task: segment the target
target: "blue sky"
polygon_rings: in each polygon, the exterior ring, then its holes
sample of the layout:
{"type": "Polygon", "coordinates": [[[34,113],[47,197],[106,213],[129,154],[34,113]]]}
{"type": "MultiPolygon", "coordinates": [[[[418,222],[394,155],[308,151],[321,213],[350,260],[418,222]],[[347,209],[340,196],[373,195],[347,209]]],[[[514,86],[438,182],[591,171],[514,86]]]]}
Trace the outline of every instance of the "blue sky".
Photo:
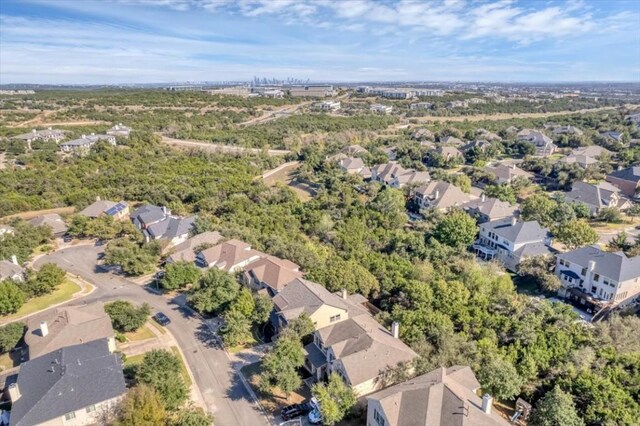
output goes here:
{"type": "Polygon", "coordinates": [[[0,0],[0,84],[23,83],[84,84],[192,81],[249,80],[255,75],[280,78],[291,77],[321,81],[640,81],[640,0],[618,1],[596,0],[536,1],[422,0],[191,0],[0,0]]]}

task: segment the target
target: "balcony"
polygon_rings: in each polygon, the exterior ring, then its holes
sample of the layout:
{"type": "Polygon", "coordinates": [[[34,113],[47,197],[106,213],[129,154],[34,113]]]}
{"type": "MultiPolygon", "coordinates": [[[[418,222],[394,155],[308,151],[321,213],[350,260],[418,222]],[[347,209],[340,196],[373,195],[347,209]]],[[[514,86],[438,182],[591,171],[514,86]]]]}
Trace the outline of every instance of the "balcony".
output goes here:
{"type": "Polygon", "coordinates": [[[497,250],[486,245],[480,240],[477,240],[472,246],[474,253],[480,258],[484,260],[491,260],[496,256],[497,250]]]}

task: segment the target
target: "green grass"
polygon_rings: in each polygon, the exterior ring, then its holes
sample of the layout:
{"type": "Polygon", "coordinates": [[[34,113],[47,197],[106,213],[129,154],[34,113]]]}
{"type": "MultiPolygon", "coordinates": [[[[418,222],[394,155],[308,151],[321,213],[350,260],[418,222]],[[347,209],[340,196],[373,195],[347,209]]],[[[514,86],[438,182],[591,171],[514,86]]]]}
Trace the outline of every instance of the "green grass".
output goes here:
{"type": "Polygon", "coordinates": [[[180,360],[181,370],[182,375],[187,387],[191,387],[192,383],[192,382],[183,358],[181,353],[180,352],[177,347],[173,346],[172,345],[171,350],[178,359],[180,360]]]}
{"type": "Polygon", "coordinates": [[[144,354],[138,354],[140,355],[128,356],[127,356],[125,361],[124,364],[125,367],[135,365],[141,363],[144,357],[144,354]]]}
{"type": "Polygon", "coordinates": [[[244,376],[256,395],[262,407],[270,413],[277,413],[285,406],[296,403],[300,403],[311,397],[309,389],[304,385],[299,389],[291,393],[287,399],[283,393],[277,388],[273,389],[271,393],[262,392],[259,387],[259,376],[261,372],[262,361],[241,367],[241,372],[244,376]]]}
{"type": "Polygon", "coordinates": [[[147,323],[136,331],[124,333],[124,335],[127,339],[128,342],[141,341],[154,338],[157,336],[148,328],[147,323]]]}
{"type": "Polygon", "coordinates": [[[258,336],[258,331],[256,327],[252,327],[252,333],[251,340],[245,343],[244,344],[226,348],[229,353],[237,353],[252,347],[263,343],[258,336]]]}
{"type": "Polygon", "coordinates": [[[30,299],[20,308],[16,314],[3,318],[3,320],[10,320],[14,318],[18,318],[47,308],[53,305],[61,303],[70,300],[75,293],[81,290],[80,286],[67,278],[62,284],[57,287],[52,293],[42,296],[30,299]]]}
{"type": "Polygon", "coordinates": [[[146,324],[148,324],[155,328],[161,334],[165,334],[167,333],[166,329],[158,324],[153,320],[151,320],[146,324]]]}

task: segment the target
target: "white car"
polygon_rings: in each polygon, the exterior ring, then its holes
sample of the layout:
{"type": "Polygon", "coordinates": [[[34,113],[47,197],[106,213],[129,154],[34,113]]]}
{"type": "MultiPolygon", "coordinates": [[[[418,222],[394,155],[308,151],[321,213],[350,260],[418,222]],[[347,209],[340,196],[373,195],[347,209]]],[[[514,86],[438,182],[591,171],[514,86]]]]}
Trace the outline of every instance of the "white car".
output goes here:
{"type": "Polygon", "coordinates": [[[320,406],[318,400],[314,397],[313,397],[310,402],[311,407],[314,408],[310,411],[308,415],[308,419],[311,424],[318,424],[322,423],[322,419],[320,410],[320,406]]]}

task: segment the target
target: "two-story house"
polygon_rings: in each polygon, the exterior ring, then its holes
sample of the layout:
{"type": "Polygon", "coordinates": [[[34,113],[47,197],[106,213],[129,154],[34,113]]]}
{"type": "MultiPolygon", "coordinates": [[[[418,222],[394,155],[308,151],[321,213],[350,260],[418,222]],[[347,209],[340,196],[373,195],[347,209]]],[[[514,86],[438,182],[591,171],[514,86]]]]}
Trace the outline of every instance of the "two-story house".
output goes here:
{"type": "Polygon", "coordinates": [[[616,208],[622,211],[631,207],[631,201],[622,194],[618,188],[607,182],[602,182],[598,184],[594,184],[578,181],[573,183],[571,192],[564,193],[566,201],[573,203],[581,203],[587,206],[592,216],[597,215],[603,208],[612,207],[616,208]]]}
{"type": "Polygon", "coordinates": [[[218,231],[208,231],[192,236],[185,241],[176,245],[170,249],[166,261],[168,263],[172,263],[181,261],[186,262],[196,262],[196,254],[219,243],[223,236],[218,231]]]}
{"type": "Polygon", "coordinates": [[[110,135],[118,137],[123,137],[128,138],[132,130],[130,127],[125,126],[121,123],[118,123],[108,130],[106,132],[107,135],[110,135]]]}
{"type": "Polygon", "coordinates": [[[54,426],[78,426],[103,424],[105,415],[114,410],[126,391],[122,362],[120,355],[111,351],[106,339],[69,346],[47,353],[22,364],[16,382],[9,385],[7,391],[12,404],[10,426],[34,426],[39,425],[54,426]]]}
{"type": "Polygon", "coordinates": [[[250,263],[243,268],[242,280],[244,284],[254,290],[258,291],[262,289],[266,289],[269,295],[273,296],[286,287],[289,283],[298,278],[302,278],[303,274],[299,269],[298,265],[288,260],[279,258],[274,256],[266,256],[250,263]]]}
{"type": "Polygon", "coordinates": [[[111,145],[116,146],[116,137],[112,135],[108,135],[96,134],[93,133],[89,135],[82,135],[81,138],[76,139],[65,142],[60,145],[60,149],[64,152],[76,152],[85,153],[93,146],[97,143],[103,141],[111,145]]]}
{"type": "Polygon", "coordinates": [[[480,384],[469,366],[454,366],[447,368],[443,367],[367,396],[367,426],[508,426],[510,423],[492,411],[493,401],[490,395],[478,396],[480,384]]]}
{"type": "Polygon", "coordinates": [[[459,207],[471,201],[471,196],[456,186],[450,183],[442,181],[432,181],[427,184],[420,186],[413,191],[412,197],[414,201],[418,205],[420,209],[435,209],[444,211],[453,207],[459,207]]]}
{"type": "Polygon", "coordinates": [[[535,147],[537,156],[548,156],[553,154],[557,150],[557,146],[553,143],[552,139],[539,130],[529,129],[524,129],[517,133],[517,141],[524,141],[532,143],[535,147]]]}
{"type": "Polygon", "coordinates": [[[428,172],[424,171],[418,171],[411,169],[406,169],[397,163],[389,162],[391,163],[381,164],[371,168],[371,180],[396,188],[401,188],[409,184],[416,184],[425,183],[430,181],[430,176],[428,172]]]}
{"type": "Polygon", "coordinates": [[[630,198],[640,198],[640,166],[634,166],[628,168],[615,171],[611,173],[606,177],[606,181],[611,183],[620,189],[623,194],[630,198]]]}
{"type": "Polygon", "coordinates": [[[485,168],[486,171],[496,176],[496,183],[500,184],[505,183],[510,184],[515,178],[521,177],[529,180],[533,178],[533,174],[525,171],[520,168],[515,164],[497,164],[496,166],[490,167],[485,168]]]}
{"type": "Polygon", "coordinates": [[[628,257],[622,252],[614,253],[603,251],[596,246],[589,246],[556,255],[556,274],[559,278],[565,290],[572,289],[577,289],[589,296],[616,305],[628,303],[640,294],[640,256],[628,257]]]}
{"type": "Polygon", "coordinates": [[[482,193],[481,198],[467,202],[461,205],[462,209],[477,220],[478,223],[483,223],[512,217],[516,215],[517,210],[517,206],[512,206],[508,203],[491,197],[487,197],[482,193]]]}
{"type": "Polygon", "coordinates": [[[199,266],[209,268],[215,267],[226,272],[233,273],[240,271],[245,266],[254,261],[267,255],[263,253],[252,249],[250,245],[244,242],[238,240],[232,239],[201,251],[196,256],[196,264],[199,266]]]}
{"type": "Polygon", "coordinates": [[[552,255],[553,251],[550,246],[551,242],[549,230],[540,226],[537,221],[520,222],[514,217],[479,224],[479,238],[472,247],[477,256],[485,260],[497,259],[510,271],[517,271],[518,266],[524,258],[542,255],[552,255]]]}

